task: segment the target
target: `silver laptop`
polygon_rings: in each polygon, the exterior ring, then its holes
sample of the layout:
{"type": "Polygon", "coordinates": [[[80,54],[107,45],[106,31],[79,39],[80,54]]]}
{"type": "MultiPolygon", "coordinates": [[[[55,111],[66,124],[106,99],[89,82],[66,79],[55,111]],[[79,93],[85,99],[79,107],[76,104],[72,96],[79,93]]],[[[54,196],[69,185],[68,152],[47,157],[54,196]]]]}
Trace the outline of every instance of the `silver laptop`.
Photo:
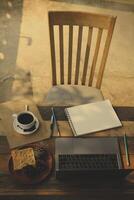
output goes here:
{"type": "Polygon", "coordinates": [[[91,175],[95,176],[106,175],[126,176],[132,170],[123,170],[122,160],[121,159],[120,150],[117,138],[101,138],[95,137],[97,138],[57,138],[55,142],[55,157],[56,177],[59,178],[68,178],[74,176],[84,175],[86,176],[91,175]]]}

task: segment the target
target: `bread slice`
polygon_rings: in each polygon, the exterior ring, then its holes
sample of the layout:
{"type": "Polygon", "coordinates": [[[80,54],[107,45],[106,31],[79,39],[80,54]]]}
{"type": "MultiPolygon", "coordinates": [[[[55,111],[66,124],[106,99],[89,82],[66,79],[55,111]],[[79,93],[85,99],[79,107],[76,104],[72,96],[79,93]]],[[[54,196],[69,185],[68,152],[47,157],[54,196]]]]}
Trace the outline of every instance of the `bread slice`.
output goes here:
{"type": "Polygon", "coordinates": [[[12,155],[13,163],[14,170],[19,170],[28,165],[30,165],[35,166],[36,164],[36,162],[33,149],[31,148],[24,148],[26,149],[16,150],[12,150],[11,155],[12,155]]]}

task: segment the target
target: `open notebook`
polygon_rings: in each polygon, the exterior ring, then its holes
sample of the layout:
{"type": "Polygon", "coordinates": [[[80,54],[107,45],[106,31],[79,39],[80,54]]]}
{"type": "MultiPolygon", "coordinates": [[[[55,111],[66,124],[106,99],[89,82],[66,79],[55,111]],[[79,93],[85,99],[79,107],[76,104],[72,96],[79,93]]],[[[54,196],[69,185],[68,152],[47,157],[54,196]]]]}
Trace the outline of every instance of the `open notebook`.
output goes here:
{"type": "Polygon", "coordinates": [[[122,125],[113,108],[110,101],[108,100],[103,100],[105,101],[100,101],[98,102],[80,105],[72,107],[66,108],[65,111],[66,114],[71,127],[75,136],[91,133],[108,129],[122,126],[122,125]]]}

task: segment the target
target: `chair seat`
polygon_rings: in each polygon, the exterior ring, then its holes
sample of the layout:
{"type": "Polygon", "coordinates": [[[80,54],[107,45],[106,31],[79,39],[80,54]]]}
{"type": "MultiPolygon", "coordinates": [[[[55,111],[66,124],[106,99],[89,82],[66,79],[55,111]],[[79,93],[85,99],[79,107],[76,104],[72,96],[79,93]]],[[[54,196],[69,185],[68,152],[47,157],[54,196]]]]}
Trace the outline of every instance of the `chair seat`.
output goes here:
{"type": "Polygon", "coordinates": [[[57,85],[53,87],[49,90],[49,91],[46,98],[45,103],[49,105],[61,106],[68,105],[75,105],[84,104],[92,102],[100,101],[104,99],[104,98],[101,91],[99,89],[92,87],[76,85],[57,85]]]}

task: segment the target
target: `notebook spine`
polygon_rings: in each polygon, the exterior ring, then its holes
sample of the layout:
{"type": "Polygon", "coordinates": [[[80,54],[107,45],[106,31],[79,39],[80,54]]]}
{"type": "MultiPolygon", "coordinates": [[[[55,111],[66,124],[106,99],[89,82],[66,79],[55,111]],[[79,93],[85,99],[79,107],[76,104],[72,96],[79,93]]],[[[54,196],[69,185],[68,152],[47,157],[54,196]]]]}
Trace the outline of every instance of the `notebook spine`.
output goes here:
{"type": "Polygon", "coordinates": [[[68,120],[69,124],[74,135],[74,136],[78,136],[77,135],[72,122],[68,111],[66,107],[65,112],[66,116],[68,120]]]}

